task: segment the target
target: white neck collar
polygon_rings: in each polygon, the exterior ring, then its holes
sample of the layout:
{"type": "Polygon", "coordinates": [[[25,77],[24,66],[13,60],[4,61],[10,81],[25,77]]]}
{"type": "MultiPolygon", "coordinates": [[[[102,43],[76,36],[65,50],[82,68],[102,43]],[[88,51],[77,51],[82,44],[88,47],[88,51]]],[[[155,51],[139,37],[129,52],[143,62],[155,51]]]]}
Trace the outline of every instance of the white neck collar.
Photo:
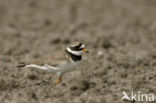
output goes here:
{"type": "Polygon", "coordinates": [[[80,56],[81,55],[81,51],[73,51],[68,47],[66,50],[71,53],[75,55],[80,56]]]}

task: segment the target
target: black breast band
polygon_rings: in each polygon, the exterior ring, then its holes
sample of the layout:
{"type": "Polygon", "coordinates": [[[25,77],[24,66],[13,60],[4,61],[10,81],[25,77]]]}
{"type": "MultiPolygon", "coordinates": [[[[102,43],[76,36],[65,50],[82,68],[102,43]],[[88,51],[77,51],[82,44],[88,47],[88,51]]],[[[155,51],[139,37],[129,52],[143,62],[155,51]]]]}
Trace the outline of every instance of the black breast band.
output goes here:
{"type": "Polygon", "coordinates": [[[82,58],[82,56],[81,55],[77,55],[73,54],[66,50],[65,50],[68,55],[68,56],[72,58],[72,60],[76,62],[76,61],[80,61],[82,58]]]}

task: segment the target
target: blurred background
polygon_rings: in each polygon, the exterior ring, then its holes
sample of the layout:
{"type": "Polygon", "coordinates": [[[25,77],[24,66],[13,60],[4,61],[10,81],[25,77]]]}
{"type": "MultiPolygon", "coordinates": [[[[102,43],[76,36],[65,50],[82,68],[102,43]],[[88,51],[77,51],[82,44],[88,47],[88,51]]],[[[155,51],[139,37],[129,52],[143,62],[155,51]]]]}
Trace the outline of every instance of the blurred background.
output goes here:
{"type": "MultiPolygon", "coordinates": [[[[153,93],[156,95],[156,51],[156,1],[154,0],[0,0],[0,101],[4,103],[56,103],[120,103],[122,95],[122,91],[126,91],[127,93],[131,93],[131,91],[140,91],[144,93],[153,93]],[[43,57],[56,52],[57,51],[62,51],[72,43],[78,41],[83,42],[90,51],[89,55],[84,56],[84,61],[81,66],[79,66],[77,70],[71,73],[65,74],[63,77],[63,83],[57,86],[54,85],[53,75],[42,71],[27,69],[20,69],[15,66],[20,62],[24,62],[43,57]]],[[[128,103],[126,101],[122,101],[123,102],[128,103]]]]}

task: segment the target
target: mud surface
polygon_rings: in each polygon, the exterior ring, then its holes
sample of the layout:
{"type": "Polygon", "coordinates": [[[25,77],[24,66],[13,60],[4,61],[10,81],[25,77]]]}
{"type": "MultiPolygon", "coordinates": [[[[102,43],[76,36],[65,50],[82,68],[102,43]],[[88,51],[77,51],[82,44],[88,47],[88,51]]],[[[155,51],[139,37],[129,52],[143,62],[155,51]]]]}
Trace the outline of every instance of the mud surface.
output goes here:
{"type": "Polygon", "coordinates": [[[156,15],[155,11],[156,7],[156,0],[0,0],[0,99],[1,103],[122,103],[130,103],[127,101],[121,101],[122,91],[126,91],[129,95],[132,91],[144,93],[152,93],[156,95],[156,15]],[[32,69],[16,68],[16,66],[19,62],[23,62],[47,56],[58,51],[64,51],[64,48],[76,41],[84,42],[90,51],[90,55],[84,55],[82,65],[79,66],[76,71],[63,75],[63,82],[55,87],[55,75],[42,71],[32,69]]]}

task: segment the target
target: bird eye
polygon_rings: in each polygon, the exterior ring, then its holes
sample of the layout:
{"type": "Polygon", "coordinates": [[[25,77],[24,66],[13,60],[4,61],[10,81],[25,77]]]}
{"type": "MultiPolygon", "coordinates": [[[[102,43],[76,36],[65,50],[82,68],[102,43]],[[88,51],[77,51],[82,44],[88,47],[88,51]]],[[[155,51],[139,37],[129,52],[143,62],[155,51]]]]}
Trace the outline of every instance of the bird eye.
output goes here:
{"type": "Polygon", "coordinates": [[[79,43],[79,46],[83,45],[81,44],[83,43],[79,43]]]}

